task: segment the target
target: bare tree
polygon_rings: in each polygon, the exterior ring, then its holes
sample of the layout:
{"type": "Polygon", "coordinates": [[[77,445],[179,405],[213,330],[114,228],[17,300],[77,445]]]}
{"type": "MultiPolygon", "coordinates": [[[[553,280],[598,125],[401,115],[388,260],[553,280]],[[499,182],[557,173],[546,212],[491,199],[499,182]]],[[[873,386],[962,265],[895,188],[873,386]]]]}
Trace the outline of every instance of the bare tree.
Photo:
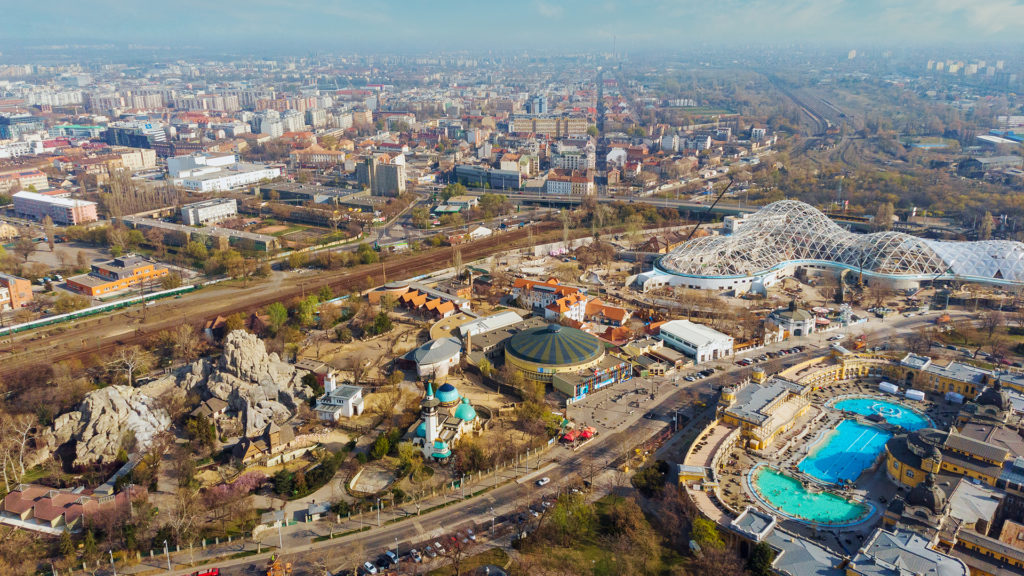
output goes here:
{"type": "Polygon", "coordinates": [[[49,215],[45,215],[42,220],[42,224],[49,248],[50,252],[54,252],[55,238],[54,239],[55,232],[55,227],[52,219],[49,215]]]}
{"type": "Polygon", "coordinates": [[[152,365],[152,356],[145,350],[136,345],[119,348],[114,354],[113,359],[107,363],[108,367],[116,372],[123,373],[127,378],[129,385],[133,385],[135,374],[139,372],[146,372],[152,365]]]}
{"type": "Polygon", "coordinates": [[[369,364],[369,360],[364,353],[357,353],[347,357],[342,368],[352,373],[353,385],[359,385],[365,376],[369,364]]]}
{"type": "Polygon", "coordinates": [[[171,336],[173,344],[174,356],[186,362],[193,362],[198,356],[202,342],[195,328],[188,324],[181,324],[171,332],[171,336]]]}
{"type": "Polygon", "coordinates": [[[1005,325],[1006,321],[1005,315],[1001,311],[991,310],[981,314],[981,325],[990,341],[993,337],[995,331],[1005,325]]]}
{"type": "Polygon", "coordinates": [[[22,257],[23,261],[27,262],[32,253],[36,250],[36,243],[27,235],[23,235],[16,241],[13,249],[18,255],[22,257]]]}

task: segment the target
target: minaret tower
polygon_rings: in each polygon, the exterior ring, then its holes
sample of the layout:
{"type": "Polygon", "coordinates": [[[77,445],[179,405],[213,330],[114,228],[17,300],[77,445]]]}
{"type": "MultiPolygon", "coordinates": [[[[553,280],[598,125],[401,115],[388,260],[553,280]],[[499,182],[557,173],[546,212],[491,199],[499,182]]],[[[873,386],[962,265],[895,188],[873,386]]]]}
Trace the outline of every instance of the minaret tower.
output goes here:
{"type": "Polygon", "coordinates": [[[428,383],[427,387],[426,396],[421,403],[421,416],[426,425],[424,446],[425,450],[432,449],[434,442],[438,436],[438,413],[437,409],[440,403],[433,394],[432,385],[428,383]]]}

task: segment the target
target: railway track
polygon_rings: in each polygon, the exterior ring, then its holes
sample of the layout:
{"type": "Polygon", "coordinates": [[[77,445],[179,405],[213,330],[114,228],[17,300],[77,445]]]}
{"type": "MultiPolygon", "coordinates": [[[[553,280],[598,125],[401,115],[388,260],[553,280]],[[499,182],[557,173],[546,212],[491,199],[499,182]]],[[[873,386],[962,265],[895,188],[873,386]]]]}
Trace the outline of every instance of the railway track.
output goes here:
{"type": "MultiPolygon", "coordinates": [[[[146,316],[152,316],[132,330],[129,311],[75,324],[50,327],[44,330],[19,335],[0,351],[8,355],[0,363],[0,377],[11,377],[28,368],[44,363],[52,365],[59,362],[78,361],[87,365],[95,358],[108,357],[117,347],[131,345],[146,345],[153,335],[182,324],[197,326],[214,317],[258,311],[277,301],[284,302],[314,291],[327,284],[335,293],[363,289],[381,283],[386,275],[393,278],[408,278],[447,267],[453,256],[453,248],[443,247],[419,253],[388,257],[382,263],[363,265],[356,268],[324,273],[308,278],[291,278],[280,290],[258,293],[233,302],[231,293],[225,293],[223,304],[190,310],[189,298],[170,303],[146,316]],[[97,332],[117,321],[129,325],[125,331],[114,336],[98,337],[97,332]]],[[[530,227],[499,234],[486,239],[460,246],[463,261],[470,262],[504,251],[525,247],[532,233],[535,243],[555,241],[561,226],[553,222],[542,222],[530,227]]],[[[577,238],[588,235],[588,231],[574,230],[570,237],[577,238]]]]}

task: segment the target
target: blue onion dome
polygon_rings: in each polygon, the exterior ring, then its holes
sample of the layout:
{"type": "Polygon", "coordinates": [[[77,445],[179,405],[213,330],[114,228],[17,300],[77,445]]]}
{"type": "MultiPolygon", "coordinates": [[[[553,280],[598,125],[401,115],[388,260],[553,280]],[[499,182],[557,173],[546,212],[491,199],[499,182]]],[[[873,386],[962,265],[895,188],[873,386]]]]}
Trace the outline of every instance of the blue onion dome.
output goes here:
{"type": "Polygon", "coordinates": [[[437,388],[436,397],[442,406],[449,407],[457,405],[462,397],[454,386],[448,382],[437,388]]]}
{"type": "Polygon", "coordinates": [[[415,431],[415,436],[419,438],[425,438],[426,434],[426,422],[421,422],[418,426],[415,431]]]}
{"type": "Polygon", "coordinates": [[[456,418],[470,422],[474,421],[477,417],[477,413],[470,403],[468,399],[464,397],[456,409],[454,414],[456,418]]]}

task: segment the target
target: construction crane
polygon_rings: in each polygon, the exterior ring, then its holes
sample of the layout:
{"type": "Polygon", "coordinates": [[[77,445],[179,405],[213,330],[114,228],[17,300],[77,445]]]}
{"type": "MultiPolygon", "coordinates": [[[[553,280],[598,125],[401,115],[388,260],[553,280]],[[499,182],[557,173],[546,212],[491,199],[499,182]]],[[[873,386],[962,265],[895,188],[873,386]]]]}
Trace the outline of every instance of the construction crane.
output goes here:
{"type": "MultiPolygon", "coordinates": [[[[705,214],[709,214],[715,207],[727,191],[732,187],[734,180],[730,180],[728,183],[717,196],[712,204],[706,209],[705,214]]],[[[690,240],[700,226],[702,222],[698,221],[697,225],[693,227],[691,231],[684,242],[690,240]]]]}

